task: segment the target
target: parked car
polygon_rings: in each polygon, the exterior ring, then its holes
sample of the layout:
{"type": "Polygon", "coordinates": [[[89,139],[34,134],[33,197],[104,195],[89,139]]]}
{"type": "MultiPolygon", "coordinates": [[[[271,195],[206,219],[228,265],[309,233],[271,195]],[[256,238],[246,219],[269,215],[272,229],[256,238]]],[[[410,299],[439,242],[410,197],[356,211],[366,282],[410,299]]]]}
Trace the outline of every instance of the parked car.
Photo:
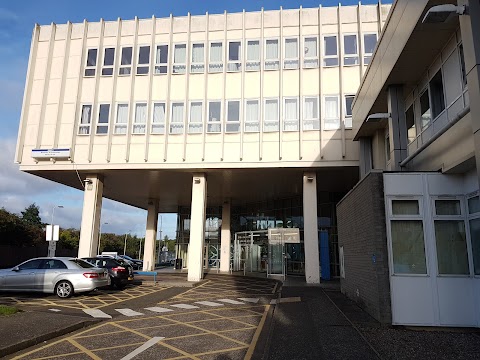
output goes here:
{"type": "Polygon", "coordinates": [[[20,264],[10,269],[0,270],[0,291],[29,291],[49,293],[54,293],[61,298],[66,298],[70,297],[75,293],[87,293],[96,289],[110,284],[110,279],[106,270],[97,268],[91,264],[81,259],[65,257],[45,257],[31,259],[20,264]]]}
{"type": "Polygon", "coordinates": [[[132,266],[138,270],[142,269],[143,267],[143,261],[138,259],[134,259],[127,255],[120,255],[118,256],[132,263],[132,266]]]}
{"type": "Polygon", "coordinates": [[[124,261],[110,257],[104,256],[96,256],[98,257],[83,258],[83,260],[87,261],[98,268],[102,268],[107,270],[111,280],[111,287],[115,286],[119,289],[123,289],[128,284],[134,281],[133,267],[128,264],[124,261]]]}

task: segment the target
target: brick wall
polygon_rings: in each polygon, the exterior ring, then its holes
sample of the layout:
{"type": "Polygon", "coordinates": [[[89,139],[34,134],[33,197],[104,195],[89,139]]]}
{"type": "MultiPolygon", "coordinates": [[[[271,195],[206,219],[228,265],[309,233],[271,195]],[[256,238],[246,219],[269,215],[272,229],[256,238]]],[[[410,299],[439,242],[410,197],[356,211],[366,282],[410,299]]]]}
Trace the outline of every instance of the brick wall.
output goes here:
{"type": "Polygon", "coordinates": [[[379,172],[372,172],[363,179],[341,200],[337,206],[338,235],[339,247],[343,245],[344,257],[345,278],[341,280],[341,291],[376,319],[382,323],[391,324],[391,308],[385,217],[383,183],[383,174],[379,172]]]}

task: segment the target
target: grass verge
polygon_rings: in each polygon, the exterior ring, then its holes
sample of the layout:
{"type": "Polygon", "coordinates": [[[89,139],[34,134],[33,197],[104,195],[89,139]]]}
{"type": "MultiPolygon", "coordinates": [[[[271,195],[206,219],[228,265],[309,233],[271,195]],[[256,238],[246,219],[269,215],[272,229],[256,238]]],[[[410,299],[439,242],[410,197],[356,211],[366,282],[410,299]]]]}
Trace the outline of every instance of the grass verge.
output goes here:
{"type": "Polygon", "coordinates": [[[0,316],[3,316],[10,315],[14,314],[18,312],[18,309],[14,307],[2,305],[0,305],[0,316]]]}

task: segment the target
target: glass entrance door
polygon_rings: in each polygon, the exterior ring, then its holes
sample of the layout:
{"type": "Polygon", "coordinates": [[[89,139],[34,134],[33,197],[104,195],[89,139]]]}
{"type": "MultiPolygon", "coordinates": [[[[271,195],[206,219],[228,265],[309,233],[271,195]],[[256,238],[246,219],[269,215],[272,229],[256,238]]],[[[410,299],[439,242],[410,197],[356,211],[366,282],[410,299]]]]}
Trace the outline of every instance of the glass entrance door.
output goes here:
{"type": "Polygon", "coordinates": [[[284,243],[278,242],[273,242],[268,245],[268,275],[280,275],[285,277],[285,247],[284,243]]]}

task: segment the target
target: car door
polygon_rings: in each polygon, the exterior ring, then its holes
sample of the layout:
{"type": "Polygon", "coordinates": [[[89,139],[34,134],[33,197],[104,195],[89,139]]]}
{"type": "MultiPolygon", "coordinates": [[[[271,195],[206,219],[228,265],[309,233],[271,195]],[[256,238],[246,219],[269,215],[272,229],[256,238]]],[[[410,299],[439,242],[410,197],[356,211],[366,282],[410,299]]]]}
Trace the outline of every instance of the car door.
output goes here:
{"type": "Polygon", "coordinates": [[[40,291],[46,292],[50,292],[54,290],[55,283],[55,279],[63,272],[68,268],[62,261],[55,259],[45,259],[38,270],[35,275],[35,287],[40,291]]]}
{"type": "Polygon", "coordinates": [[[5,282],[4,286],[5,290],[26,291],[31,291],[35,290],[35,275],[43,261],[42,259],[32,259],[21,264],[8,272],[5,278],[5,282]]]}

